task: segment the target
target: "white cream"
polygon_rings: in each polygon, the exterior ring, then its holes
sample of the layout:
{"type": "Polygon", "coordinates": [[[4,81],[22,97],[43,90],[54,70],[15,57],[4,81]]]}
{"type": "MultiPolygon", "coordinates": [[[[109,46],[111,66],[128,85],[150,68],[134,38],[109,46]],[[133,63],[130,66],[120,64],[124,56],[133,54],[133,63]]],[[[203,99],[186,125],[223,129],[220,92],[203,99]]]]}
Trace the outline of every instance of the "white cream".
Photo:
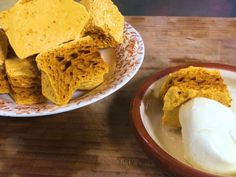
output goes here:
{"type": "Polygon", "coordinates": [[[181,106],[179,114],[180,121],[182,128],[182,136],[184,147],[185,159],[192,165],[196,167],[210,171],[215,173],[228,174],[236,174],[236,115],[227,107],[216,101],[209,99],[200,97],[189,101],[181,106]]]}

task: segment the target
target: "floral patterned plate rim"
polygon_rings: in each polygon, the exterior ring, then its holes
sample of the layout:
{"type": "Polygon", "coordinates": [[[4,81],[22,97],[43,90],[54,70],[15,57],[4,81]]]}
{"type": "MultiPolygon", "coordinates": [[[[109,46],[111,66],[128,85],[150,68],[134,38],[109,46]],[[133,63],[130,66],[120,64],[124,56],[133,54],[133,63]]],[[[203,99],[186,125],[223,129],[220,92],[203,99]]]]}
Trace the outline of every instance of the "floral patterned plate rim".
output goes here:
{"type": "MultiPolygon", "coordinates": [[[[116,64],[113,73],[109,75],[101,85],[93,90],[84,94],[80,96],[74,96],[72,100],[66,105],[62,106],[58,106],[48,102],[40,104],[32,105],[18,105],[7,95],[0,95],[0,116],[9,117],[34,117],[51,115],[71,111],[77,109],[96,102],[110,95],[125,85],[128,81],[132,79],[137,72],[141,66],[144,59],[145,51],[144,43],[139,33],[129,24],[125,22],[124,35],[124,43],[115,48],[113,52],[116,57],[116,64]]],[[[106,50],[102,52],[109,57],[108,53],[106,50]]]]}

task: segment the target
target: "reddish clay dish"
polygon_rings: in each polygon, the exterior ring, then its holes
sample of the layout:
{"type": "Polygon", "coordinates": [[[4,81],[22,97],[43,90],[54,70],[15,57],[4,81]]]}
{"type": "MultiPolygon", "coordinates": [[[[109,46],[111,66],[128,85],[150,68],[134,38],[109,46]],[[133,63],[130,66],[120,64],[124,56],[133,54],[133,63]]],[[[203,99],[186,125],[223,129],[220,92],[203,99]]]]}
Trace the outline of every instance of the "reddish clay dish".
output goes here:
{"type": "MultiPolygon", "coordinates": [[[[160,129],[164,129],[160,123],[154,119],[160,119],[162,113],[161,108],[159,109],[156,107],[162,107],[154,100],[159,98],[152,98],[149,96],[153,90],[155,84],[157,85],[161,83],[168,74],[189,66],[194,66],[205,67],[211,69],[216,69],[220,71],[222,76],[229,88],[230,93],[235,94],[236,92],[236,87],[231,87],[231,85],[236,85],[236,67],[227,65],[212,63],[201,63],[197,64],[192,64],[179,66],[166,69],[162,71],[158,72],[152,76],[139,88],[134,97],[132,101],[130,111],[131,117],[131,121],[133,125],[136,135],[142,146],[148,153],[152,157],[153,157],[160,167],[169,174],[175,177],[223,177],[216,174],[211,174],[192,167],[188,163],[184,161],[182,147],[180,147],[182,143],[180,138],[180,133],[176,133],[179,135],[175,137],[175,135],[171,138],[179,140],[175,142],[171,140],[166,141],[165,136],[166,132],[161,132],[160,129]],[[146,114],[142,112],[152,108],[152,104],[157,104],[155,109],[146,114]],[[176,151],[175,149],[181,149],[176,151]]],[[[234,106],[236,106],[235,101],[234,106]]]]}

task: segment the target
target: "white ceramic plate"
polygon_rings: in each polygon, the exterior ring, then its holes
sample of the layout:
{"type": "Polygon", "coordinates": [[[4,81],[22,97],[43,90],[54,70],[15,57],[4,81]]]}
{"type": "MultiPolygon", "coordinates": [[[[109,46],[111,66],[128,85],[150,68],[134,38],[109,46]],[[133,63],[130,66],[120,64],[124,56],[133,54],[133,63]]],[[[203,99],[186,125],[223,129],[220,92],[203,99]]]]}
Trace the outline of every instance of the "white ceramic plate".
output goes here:
{"type": "MultiPolygon", "coordinates": [[[[191,166],[185,161],[184,156],[183,145],[182,141],[181,130],[172,128],[165,126],[161,123],[161,118],[163,114],[162,109],[162,103],[158,97],[161,86],[165,80],[169,71],[165,72],[165,73],[161,78],[159,73],[157,76],[159,77],[157,81],[152,82],[146,91],[141,102],[140,109],[140,114],[142,122],[148,134],[156,144],[160,147],[167,153],[179,161],[186,165],[191,166]]],[[[231,105],[231,109],[236,113],[236,67],[218,64],[206,64],[205,68],[209,66],[209,69],[214,69],[218,70],[223,78],[225,83],[228,87],[228,89],[233,100],[231,105]]],[[[173,69],[171,72],[176,70],[173,69]]],[[[203,66],[205,64],[200,64],[203,66]]]]}
{"type": "Polygon", "coordinates": [[[123,86],[134,76],[141,66],[144,58],[144,52],[145,52],[143,40],[137,31],[130,25],[126,22],[124,30],[124,43],[114,49],[106,49],[101,51],[102,55],[105,60],[110,66],[111,70],[109,74],[106,78],[103,84],[93,90],[89,92],[76,92],[69,104],[60,107],[48,102],[48,103],[34,105],[28,106],[16,105],[14,101],[7,95],[0,95],[0,116],[17,117],[30,117],[43,116],[55,114],[70,111],[93,103],[104,98],[113,93],[119,89],[123,86]]]}

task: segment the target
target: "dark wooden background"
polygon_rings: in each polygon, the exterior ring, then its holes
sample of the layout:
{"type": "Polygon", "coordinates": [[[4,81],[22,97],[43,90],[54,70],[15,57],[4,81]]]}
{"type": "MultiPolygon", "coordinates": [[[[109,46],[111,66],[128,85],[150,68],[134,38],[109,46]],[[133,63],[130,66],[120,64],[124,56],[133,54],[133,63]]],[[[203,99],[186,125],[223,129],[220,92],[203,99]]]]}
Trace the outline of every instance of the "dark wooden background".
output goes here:
{"type": "MultiPolygon", "coordinates": [[[[124,15],[147,16],[194,16],[215,17],[236,17],[236,0],[113,0],[114,2],[119,8],[124,15]]],[[[0,0],[0,9],[2,10],[7,8],[14,4],[18,0],[0,0]]],[[[76,0],[79,1],[81,0],[76,0]]]]}
{"type": "Polygon", "coordinates": [[[173,16],[203,16],[210,17],[208,16],[215,17],[235,17],[236,15],[236,1],[234,0],[114,0],[114,1],[125,15],[144,15],[173,16]]]}

